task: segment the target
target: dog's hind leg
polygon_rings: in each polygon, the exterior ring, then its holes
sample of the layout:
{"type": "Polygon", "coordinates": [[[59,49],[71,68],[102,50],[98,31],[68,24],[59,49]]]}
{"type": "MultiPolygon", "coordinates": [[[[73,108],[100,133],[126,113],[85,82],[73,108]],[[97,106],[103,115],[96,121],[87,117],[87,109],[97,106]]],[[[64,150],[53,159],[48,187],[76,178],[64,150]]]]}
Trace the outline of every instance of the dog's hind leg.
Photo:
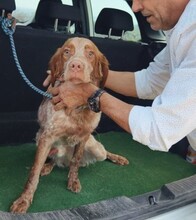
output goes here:
{"type": "Polygon", "coordinates": [[[129,162],[125,157],[115,154],[111,153],[107,151],[107,159],[111,160],[112,162],[117,164],[120,165],[128,165],[129,163],[129,162]]]}
{"type": "Polygon", "coordinates": [[[45,163],[42,168],[41,171],[40,175],[43,176],[49,175],[53,169],[55,165],[55,164],[52,160],[50,161],[45,163]]]}
{"type": "Polygon", "coordinates": [[[96,161],[102,161],[108,159],[112,161],[114,163],[121,165],[125,165],[129,164],[129,162],[126,158],[116,154],[111,153],[107,151],[106,150],[103,145],[99,142],[91,135],[90,136],[85,146],[84,157],[83,157],[81,165],[83,166],[87,165],[96,161]]]}
{"type": "MultiPolygon", "coordinates": [[[[53,169],[55,165],[55,163],[52,158],[47,158],[47,159],[42,168],[41,171],[40,175],[43,176],[49,175],[53,169]]],[[[56,148],[52,148],[49,153],[48,156],[48,157],[52,157],[51,156],[56,154],[58,151],[56,148]]]]}
{"type": "Polygon", "coordinates": [[[12,205],[10,209],[11,212],[14,213],[26,213],[27,210],[31,204],[33,199],[34,194],[36,190],[39,180],[40,173],[43,166],[45,162],[47,157],[50,150],[50,146],[51,146],[49,139],[45,138],[47,137],[45,135],[44,138],[40,138],[38,142],[38,145],[36,153],[33,167],[31,169],[29,177],[24,189],[24,190],[21,195],[12,205]]]}

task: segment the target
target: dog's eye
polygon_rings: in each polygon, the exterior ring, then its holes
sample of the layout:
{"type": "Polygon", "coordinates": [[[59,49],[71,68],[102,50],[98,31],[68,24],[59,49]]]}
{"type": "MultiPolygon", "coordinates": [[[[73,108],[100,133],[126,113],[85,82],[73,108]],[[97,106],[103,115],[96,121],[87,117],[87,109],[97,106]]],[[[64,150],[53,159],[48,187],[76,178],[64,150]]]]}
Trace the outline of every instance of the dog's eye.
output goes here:
{"type": "Polygon", "coordinates": [[[66,48],[64,51],[64,55],[67,56],[71,55],[70,54],[70,49],[66,48]]]}
{"type": "Polygon", "coordinates": [[[90,58],[94,57],[94,52],[93,51],[89,51],[88,54],[89,59],[90,58]]]}

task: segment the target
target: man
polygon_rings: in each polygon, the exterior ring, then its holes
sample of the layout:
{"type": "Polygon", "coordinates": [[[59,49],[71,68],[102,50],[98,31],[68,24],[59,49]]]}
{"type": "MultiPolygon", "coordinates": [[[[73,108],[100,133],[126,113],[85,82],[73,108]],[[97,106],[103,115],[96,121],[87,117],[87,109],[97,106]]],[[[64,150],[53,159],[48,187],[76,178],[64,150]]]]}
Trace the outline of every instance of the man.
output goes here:
{"type": "MultiPolygon", "coordinates": [[[[105,92],[100,95],[96,92],[98,88],[90,84],[82,84],[76,85],[69,83],[64,83],[60,86],[52,90],[53,96],[53,102],[57,109],[67,106],[72,107],[78,106],[87,102],[89,97],[95,96],[95,92],[99,96],[100,110],[110,117],[114,121],[128,132],[132,133],[133,139],[147,146],[153,150],[168,151],[172,145],[187,136],[190,146],[189,155],[188,159],[196,163],[196,157],[192,156],[196,151],[196,0],[133,0],[132,8],[134,12],[141,12],[154,30],[164,30],[167,38],[167,45],[155,58],[148,68],[137,72],[117,72],[110,70],[108,78],[106,82],[106,87],[124,95],[154,100],[151,107],[145,107],[130,105],[116,98],[105,92]],[[82,100],[75,99],[75,103],[69,103],[67,97],[78,97],[78,94],[83,94],[82,100]]],[[[48,84],[46,79],[45,84],[48,84]]]]}

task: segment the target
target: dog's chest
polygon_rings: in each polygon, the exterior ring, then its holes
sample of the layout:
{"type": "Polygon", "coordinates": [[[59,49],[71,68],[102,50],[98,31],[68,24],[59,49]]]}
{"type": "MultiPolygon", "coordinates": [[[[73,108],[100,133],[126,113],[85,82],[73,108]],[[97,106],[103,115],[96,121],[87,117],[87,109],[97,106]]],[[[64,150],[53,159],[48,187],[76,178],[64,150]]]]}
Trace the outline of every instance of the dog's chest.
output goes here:
{"type": "Polygon", "coordinates": [[[68,111],[70,110],[63,110],[55,111],[50,101],[47,100],[40,106],[38,114],[38,118],[40,125],[40,126],[45,133],[50,133],[50,135],[58,137],[65,136],[69,138],[78,136],[79,138],[92,133],[99,123],[101,114],[92,112],[87,109],[79,109],[68,111]]]}

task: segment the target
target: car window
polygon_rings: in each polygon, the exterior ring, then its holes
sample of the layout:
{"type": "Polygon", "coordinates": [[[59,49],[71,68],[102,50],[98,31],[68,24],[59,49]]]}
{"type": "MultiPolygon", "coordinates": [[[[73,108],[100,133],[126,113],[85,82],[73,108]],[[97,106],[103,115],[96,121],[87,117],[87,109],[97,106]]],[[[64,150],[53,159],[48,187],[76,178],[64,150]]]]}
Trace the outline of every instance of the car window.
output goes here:
{"type": "MultiPolygon", "coordinates": [[[[125,0],[91,0],[91,4],[93,17],[94,26],[96,21],[96,20],[100,12],[103,8],[114,8],[126,11],[127,12],[132,16],[134,26],[134,30],[132,31],[126,31],[123,37],[124,40],[136,41],[140,41],[141,40],[141,36],[140,31],[136,17],[128,4],[125,0]]],[[[95,32],[95,36],[100,36],[100,34],[96,34],[95,32]]]]}
{"type": "MultiPolygon", "coordinates": [[[[27,25],[33,22],[35,15],[38,4],[40,0],[15,0],[16,6],[16,10],[13,11],[13,16],[18,20],[17,25],[27,25]]],[[[69,5],[73,5],[73,1],[71,0],[62,0],[62,3],[65,4],[69,5]]]]}

